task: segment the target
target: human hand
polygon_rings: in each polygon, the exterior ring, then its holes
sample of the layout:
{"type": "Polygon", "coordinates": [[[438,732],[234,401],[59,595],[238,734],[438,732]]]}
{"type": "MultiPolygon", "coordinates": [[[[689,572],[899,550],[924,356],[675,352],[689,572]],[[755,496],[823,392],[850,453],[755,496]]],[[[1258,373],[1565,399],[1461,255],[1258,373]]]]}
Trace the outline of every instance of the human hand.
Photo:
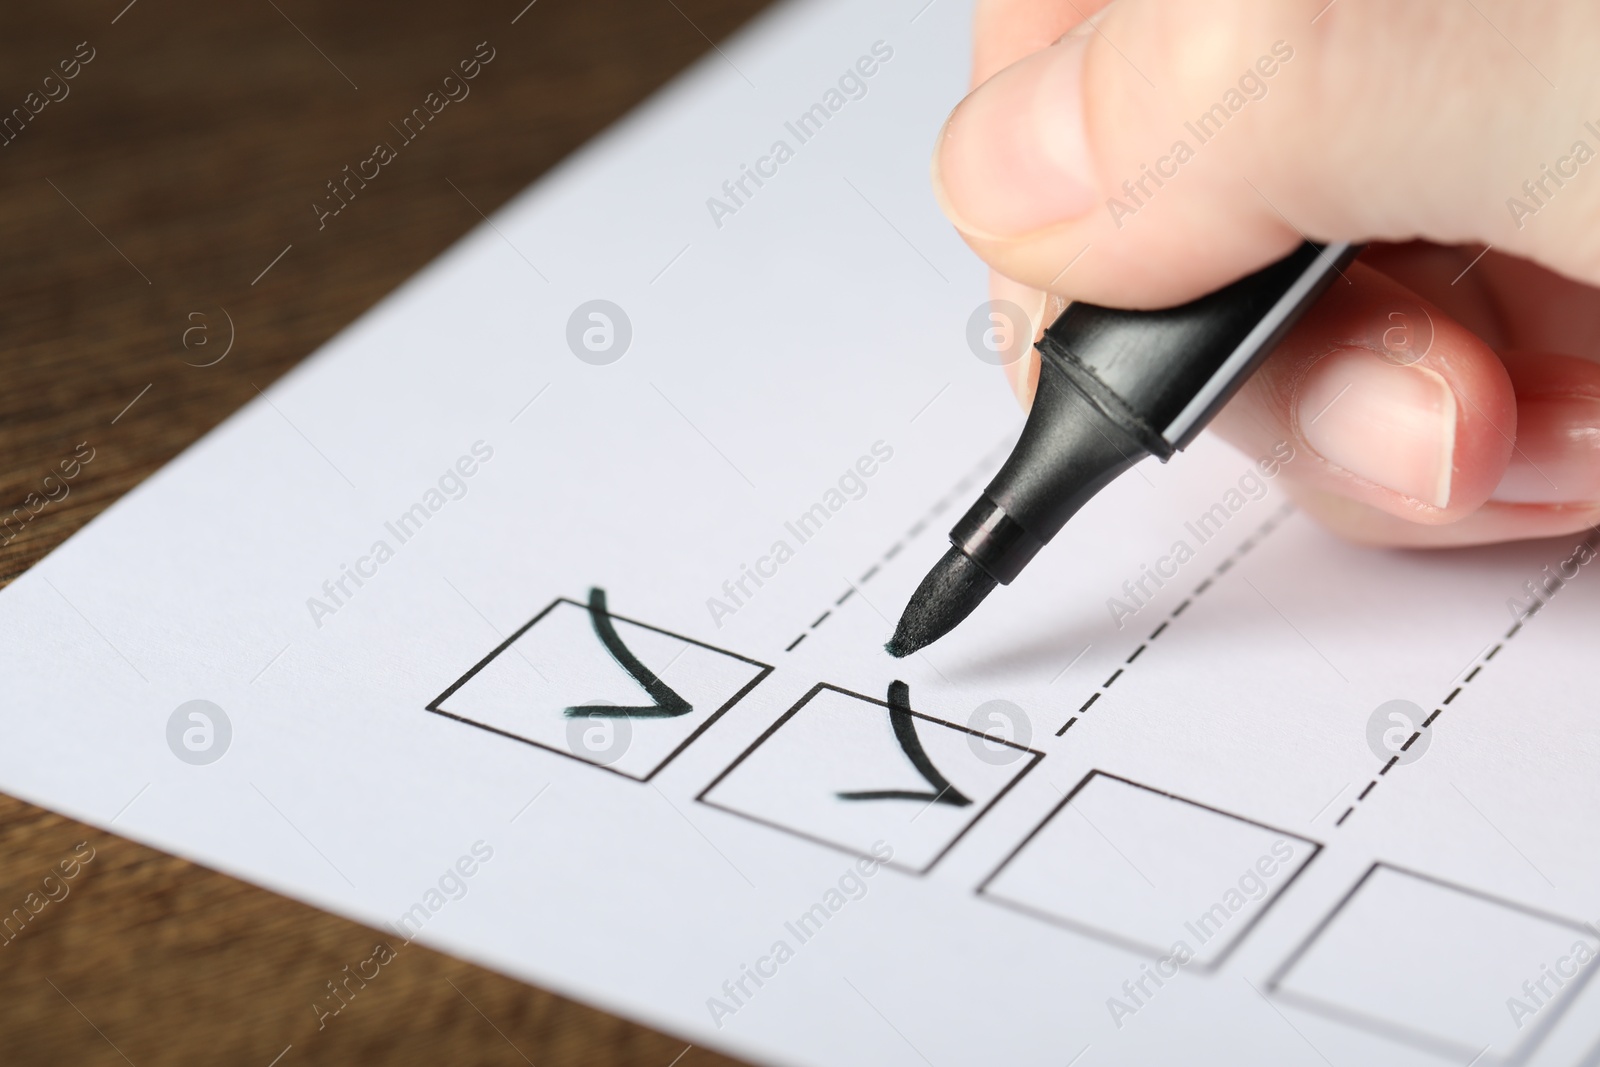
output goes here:
{"type": "MultiPolygon", "coordinates": [[[[978,0],[973,93],[956,109],[935,150],[934,183],[943,207],[966,241],[996,269],[992,295],[1024,308],[1036,335],[1070,299],[1124,307],[1165,307],[1205,294],[1288,253],[1302,240],[1376,242],[1305,318],[1212,425],[1251,457],[1287,440],[1296,450],[1281,479],[1296,502],[1333,529],[1356,540],[1399,545],[1455,545],[1550,536],[1586,529],[1600,520],[1600,76],[1591,59],[1600,38],[1600,7],[1577,0],[1447,4],[1419,0],[1061,0],[978,0]]],[[[1029,402],[1037,373],[1036,352],[1007,368],[1020,399],[1029,402]]]]}

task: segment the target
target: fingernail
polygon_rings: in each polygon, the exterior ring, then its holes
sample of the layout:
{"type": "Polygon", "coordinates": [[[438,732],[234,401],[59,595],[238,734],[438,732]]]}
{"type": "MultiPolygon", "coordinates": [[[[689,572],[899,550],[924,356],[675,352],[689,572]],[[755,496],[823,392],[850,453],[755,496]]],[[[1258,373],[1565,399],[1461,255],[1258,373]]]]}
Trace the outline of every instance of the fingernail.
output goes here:
{"type": "Polygon", "coordinates": [[[1587,397],[1564,397],[1519,400],[1516,445],[1503,478],[1490,498],[1497,502],[1522,504],[1586,504],[1600,500],[1600,400],[1587,397]]]}
{"type": "Polygon", "coordinates": [[[1440,508],[1448,506],[1452,482],[1457,416],[1455,394],[1436,371],[1416,365],[1397,365],[1366,349],[1338,349],[1316,363],[1299,387],[1295,408],[1296,421],[1308,446],[1325,460],[1363,479],[1424,504],[1440,508]]]}
{"type": "Polygon", "coordinates": [[[1070,37],[989,79],[957,107],[941,134],[934,153],[933,172],[935,192],[950,221],[963,232],[978,237],[1016,237],[1082,216],[1096,205],[1095,182],[1083,117],[1082,70],[1088,36],[1070,37]]]}

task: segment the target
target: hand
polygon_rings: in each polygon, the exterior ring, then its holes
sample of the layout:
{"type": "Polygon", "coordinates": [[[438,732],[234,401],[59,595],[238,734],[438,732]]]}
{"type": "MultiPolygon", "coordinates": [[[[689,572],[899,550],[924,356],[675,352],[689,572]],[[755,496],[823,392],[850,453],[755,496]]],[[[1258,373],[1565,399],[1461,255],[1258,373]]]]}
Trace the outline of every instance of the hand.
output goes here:
{"type": "MultiPolygon", "coordinates": [[[[1458,545],[1572,533],[1600,522],[1600,168],[1600,6],[1581,0],[1446,3],[1424,0],[1056,0],[978,0],[974,91],[954,112],[935,151],[934,181],[942,206],[968,243],[997,270],[992,295],[1024,307],[1037,334],[1070,299],[1141,309],[1173,305],[1211,291],[1288,253],[1302,240],[1378,242],[1330,290],[1213,424],[1221,435],[1253,457],[1287,440],[1297,454],[1280,479],[1305,510],[1354,540],[1403,545],[1458,545]]],[[[1036,352],[1008,368],[1020,399],[1028,403],[1037,374],[1036,352]]]]}

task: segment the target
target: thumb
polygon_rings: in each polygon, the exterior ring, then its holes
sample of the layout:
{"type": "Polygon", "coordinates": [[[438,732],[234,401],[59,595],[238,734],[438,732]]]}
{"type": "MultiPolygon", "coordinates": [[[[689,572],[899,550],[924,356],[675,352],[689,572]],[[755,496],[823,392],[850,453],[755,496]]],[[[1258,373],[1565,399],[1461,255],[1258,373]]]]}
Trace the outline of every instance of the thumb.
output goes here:
{"type": "Polygon", "coordinates": [[[1600,74],[1581,49],[1600,37],[1600,5],[1538,0],[1495,9],[1503,24],[1491,25],[1476,5],[1362,0],[1119,0],[1054,44],[1013,64],[979,86],[953,113],[934,153],[935,186],[947,215],[977,252],[1004,275],[1062,296],[1122,307],[1167,307],[1210,291],[1288,252],[1301,240],[1478,242],[1533,260],[1582,281],[1600,284],[1600,74]]]}

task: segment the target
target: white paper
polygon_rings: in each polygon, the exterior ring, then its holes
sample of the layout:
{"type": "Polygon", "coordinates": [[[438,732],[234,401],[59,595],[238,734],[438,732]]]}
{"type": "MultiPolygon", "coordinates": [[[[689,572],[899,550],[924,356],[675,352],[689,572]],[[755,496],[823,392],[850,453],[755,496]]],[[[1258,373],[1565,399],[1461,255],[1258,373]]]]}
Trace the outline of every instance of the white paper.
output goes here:
{"type": "MultiPolygon", "coordinates": [[[[1600,995],[1587,979],[1600,915],[1600,865],[1589,845],[1600,809],[1600,727],[1585,678],[1600,636],[1600,584],[1568,541],[1423,555],[1342,545],[1291,510],[1256,461],[1206,439],[1167,466],[1146,462],[1096,498],[1010,588],[997,592],[960,631],[903,664],[880,652],[894,618],[1014,436],[1021,419],[999,376],[965,342],[985,276],[933,204],[925,164],[936,129],[965,86],[969,11],[961,3],[816,1],[779,6],[552,174],[0,594],[4,790],[370,924],[402,953],[405,936],[757,1062],[793,1064],[1410,1064],[1600,1062],[1600,995]],[[600,641],[591,590],[656,693],[600,641]],[[594,299],[622,307],[628,322],[578,316],[571,350],[568,319],[594,299]],[[917,768],[902,736],[908,720],[934,777],[917,768]],[[1549,605],[1518,625],[1530,581],[1549,605]],[[906,683],[911,717],[890,709],[895,680],[906,683]],[[682,713],[616,717],[606,705],[682,713]]],[[[308,987],[307,1007],[338,1027],[337,1002],[308,987]]]]}

